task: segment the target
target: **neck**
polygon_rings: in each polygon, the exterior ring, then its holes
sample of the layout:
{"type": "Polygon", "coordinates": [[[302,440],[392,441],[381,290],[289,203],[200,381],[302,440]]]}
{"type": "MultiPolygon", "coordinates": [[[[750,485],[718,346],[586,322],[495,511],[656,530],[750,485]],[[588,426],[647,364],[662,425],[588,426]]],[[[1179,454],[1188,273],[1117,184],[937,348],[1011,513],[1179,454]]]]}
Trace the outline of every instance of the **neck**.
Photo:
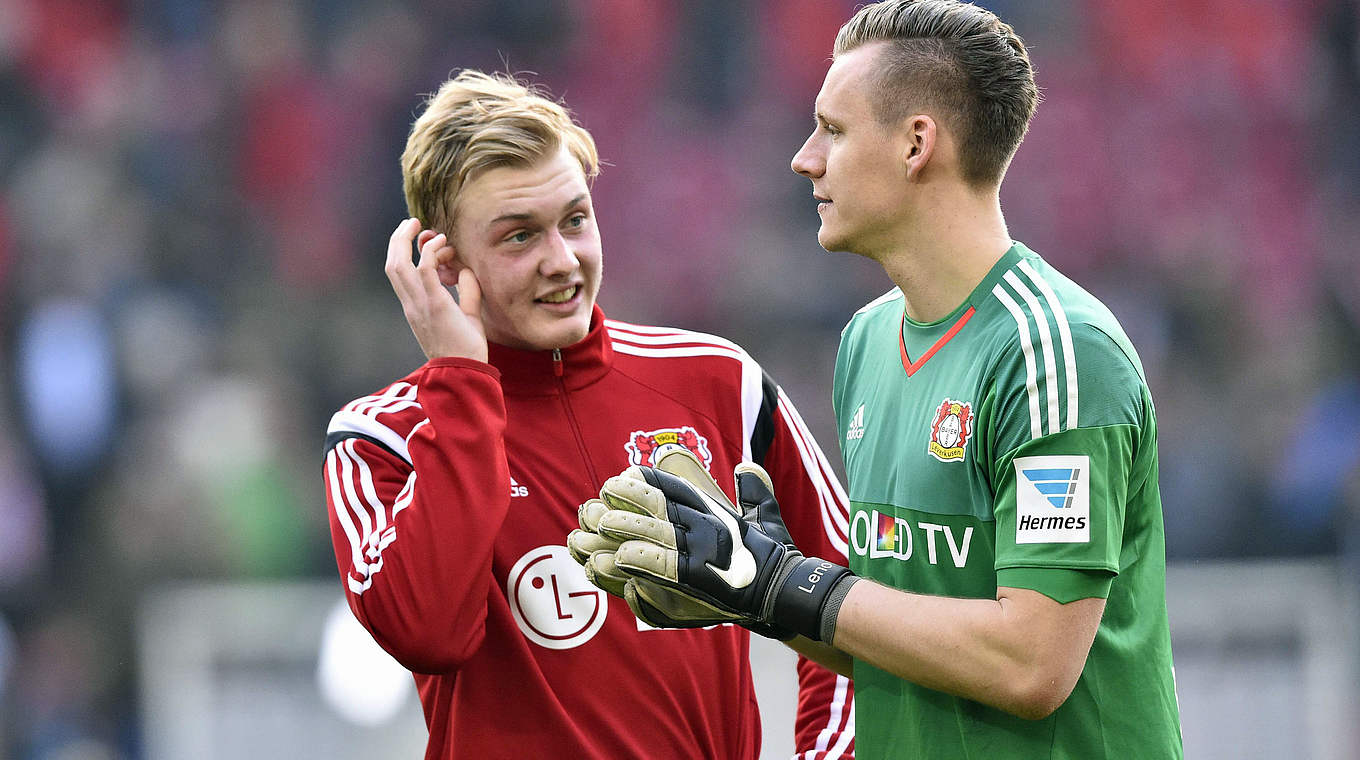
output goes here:
{"type": "Polygon", "coordinates": [[[907,314],[913,320],[926,323],[944,318],[962,303],[1012,244],[995,189],[980,193],[961,186],[953,190],[934,193],[918,209],[915,218],[917,224],[908,226],[892,249],[877,257],[888,275],[904,294],[907,314]]]}

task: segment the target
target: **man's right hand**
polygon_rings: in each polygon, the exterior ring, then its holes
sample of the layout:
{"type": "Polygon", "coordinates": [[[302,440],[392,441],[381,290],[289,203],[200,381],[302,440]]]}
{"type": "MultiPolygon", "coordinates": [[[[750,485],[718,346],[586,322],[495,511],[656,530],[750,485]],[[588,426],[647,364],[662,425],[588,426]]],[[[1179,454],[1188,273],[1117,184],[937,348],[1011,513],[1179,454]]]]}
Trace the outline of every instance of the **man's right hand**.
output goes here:
{"type": "Polygon", "coordinates": [[[457,271],[457,300],[441,280],[441,272],[448,273],[457,265],[455,253],[444,234],[421,229],[419,219],[409,218],[397,226],[389,240],[385,271],[401,303],[406,320],[427,358],[458,357],[487,361],[488,348],[481,316],[481,294],[479,282],[471,269],[463,267],[457,271]],[[412,263],[412,247],[419,233],[419,264],[412,263]]]}
{"type": "MultiPolygon", "coordinates": [[[[613,509],[604,499],[613,497],[608,490],[602,489],[601,498],[589,500],[577,510],[581,528],[569,534],[567,544],[572,556],[583,565],[588,580],[608,592],[624,598],[638,619],[655,627],[668,628],[704,627],[720,623],[737,623],[760,635],[787,641],[793,637],[793,633],[768,624],[759,623],[744,616],[725,611],[694,597],[644,578],[621,571],[615,564],[615,554],[621,543],[621,539],[603,536],[598,533],[598,521],[613,509]]],[[[735,516],[741,515],[699,460],[688,449],[677,448],[654,454],[656,468],[682,479],[712,500],[714,504],[735,516]]],[[[642,471],[630,467],[624,475],[638,476],[642,471]]],[[[758,466],[754,466],[764,478],[769,478],[758,466]]]]}
{"type": "Polygon", "coordinates": [[[791,544],[766,474],[757,464],[741,463],[735,472],[742,514],[683,475],[660,468],[636,466],[605,482],[599,498],[608,509],[596,519],[596,532],[605,539],[620,541],[613,553],[614,567],[624,575],[645,579],[723,611],[777,631],[799,633],[811,640],[831,642],[841,601],[857,578],[847,568],[816,558],[805,557],[791,544]]]}

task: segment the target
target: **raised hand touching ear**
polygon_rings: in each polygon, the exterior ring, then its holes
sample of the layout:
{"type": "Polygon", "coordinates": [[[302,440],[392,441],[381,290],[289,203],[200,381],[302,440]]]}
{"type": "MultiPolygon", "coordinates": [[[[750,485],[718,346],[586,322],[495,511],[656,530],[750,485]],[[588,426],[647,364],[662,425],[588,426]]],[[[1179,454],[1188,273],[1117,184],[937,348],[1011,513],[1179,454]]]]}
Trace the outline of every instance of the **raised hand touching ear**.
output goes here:
{"type": "Polygon", "coordinates": [[[456,254],[445,234],[429,230],[420,231],[419,219],[409,218],[397,226],[389,240],[385,271],[401,303],[406,320],[427,358],[460,357],[486,361],[489,354],[481,315],[481,291],[475,273],[459,264],[456,254]],[[412,263],[412,247],[416,240],[419,231],[419,263],[412,263]],[[458,293],[457,300],[448,288],[456,278],[458,293]]]}

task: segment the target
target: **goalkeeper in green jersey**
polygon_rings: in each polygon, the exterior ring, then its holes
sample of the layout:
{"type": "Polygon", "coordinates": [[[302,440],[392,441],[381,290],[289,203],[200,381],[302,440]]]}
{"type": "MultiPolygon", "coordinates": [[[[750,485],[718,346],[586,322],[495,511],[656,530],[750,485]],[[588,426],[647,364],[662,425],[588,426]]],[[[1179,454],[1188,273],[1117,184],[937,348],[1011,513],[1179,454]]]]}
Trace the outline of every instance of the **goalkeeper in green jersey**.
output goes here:
{"type": "Polygon", "coordinates": [[[800,554],[781,525],[776,498],[756,467],[738,467],[736,505],[726,503],[688,467],[633,468],[611,481],[582,514],[587,573],[612,591],[634,598],[657,583],[765,633],[855,679],[858,754],[874,758],[1181,758],[1182,753],[1165,598],[1165,556],[1154,408],[1138,356],[1108,308],[1010,236],[999,203],[999,186],[1039,99],[1027,51],[1012,28],[984,9],[952,0],[890,0],[866,6],[841,28],[814,114],[815,129],[791,162],[820,202],[819,243],[828,250],[857,253],[879,262],[897,286],[852,316],[837,355],[834,396],[851,503],[848,568],[800,554]]]}

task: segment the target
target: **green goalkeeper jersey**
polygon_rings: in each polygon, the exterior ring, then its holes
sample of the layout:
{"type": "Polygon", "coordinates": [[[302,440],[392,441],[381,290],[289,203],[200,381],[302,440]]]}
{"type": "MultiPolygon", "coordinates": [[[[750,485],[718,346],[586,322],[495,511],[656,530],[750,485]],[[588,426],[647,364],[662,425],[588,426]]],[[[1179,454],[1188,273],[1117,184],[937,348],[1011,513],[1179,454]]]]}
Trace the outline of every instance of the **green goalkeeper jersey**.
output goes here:
{"type": "Polygon", "coordinates": [[[1071,758],[1079,760],[1181,758],[1182,752],[1165,597],[1165,557],[1154,409],[1139,359],[1116,319],[1099,301],[1016,242],[957,311],[936,323],[920,324],[906,318],[901,291],[892,291],[856,312],[843,334],[835,372],[834,400],[851,501],[849,553],[852,571],[892,587],[932,595],[993,599],[998,586],[1032,589],[1063,603],[1090,597],[1106,597],[1105,611],[1083,671],[1070,697],[1048,718],[1031,722],[977,702],[915,685],[860,661],[855,661],[857,755],[874,758],[1071,758]]]}

